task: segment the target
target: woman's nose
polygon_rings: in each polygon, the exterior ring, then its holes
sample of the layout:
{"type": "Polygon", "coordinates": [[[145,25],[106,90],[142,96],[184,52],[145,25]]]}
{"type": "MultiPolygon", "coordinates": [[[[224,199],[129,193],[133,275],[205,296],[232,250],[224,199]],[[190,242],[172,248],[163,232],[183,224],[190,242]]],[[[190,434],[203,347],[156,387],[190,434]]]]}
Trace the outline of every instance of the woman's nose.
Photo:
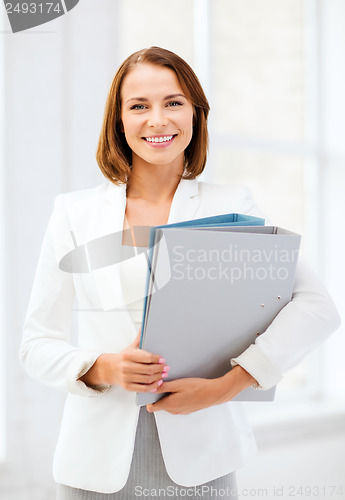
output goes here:
{"type": "Polygon", "coordinates": [[[167,118],[164,112],[164,110],[158,109],[152,109],[148,118],[148,126],[156,128],[167,125],[167,118]]]}

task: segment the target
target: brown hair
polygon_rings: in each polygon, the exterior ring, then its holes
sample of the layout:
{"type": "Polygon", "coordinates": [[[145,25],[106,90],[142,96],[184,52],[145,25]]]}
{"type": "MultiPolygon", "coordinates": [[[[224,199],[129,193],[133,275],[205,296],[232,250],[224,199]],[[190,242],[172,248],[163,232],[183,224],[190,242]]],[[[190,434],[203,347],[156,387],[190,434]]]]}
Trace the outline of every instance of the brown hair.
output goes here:
{"type": "Polygon", "coordinates": [[[184,60],[172,52],[159,47],[151,47],[134,53],[121,64],[113,80],[107,99],[103,123],[98,145],[96,157],[99,166],[103,174],[112,182],[116,184],[126,183],[129,181],[132,158],[132,152],[126,141],[121,118],[121,88],[124,78],[135,65],[141,63],[148,63],[172,69],[175,73],[181,86],[187,97],[192,102],[194,113],[194,123],[192,139],[185,151],[185,170],[182,178],[193,179],[202,173],[206,163],[208,144],[207,118],[209,110],[209,105],[199,81],[192,69],[184,60]]]}

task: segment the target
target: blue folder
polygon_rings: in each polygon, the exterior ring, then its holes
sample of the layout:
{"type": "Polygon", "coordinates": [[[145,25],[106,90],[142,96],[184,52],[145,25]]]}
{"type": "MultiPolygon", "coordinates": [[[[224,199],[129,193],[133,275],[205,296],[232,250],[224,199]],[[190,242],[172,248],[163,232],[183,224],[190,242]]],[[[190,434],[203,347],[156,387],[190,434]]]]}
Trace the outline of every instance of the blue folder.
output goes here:
{"type": "Polygon", "coordinates": [[[210,227],[233,226],[261,226],[265,224],[265,219],[260,218],[236,213],[231,213],[229,214],[224,214],[180,222],[166,225],[154,226],[150,231],[149,243],[150,255],[152,254],[152,248],[154,243],[156,230],[161,228],[184,227],[210,227]]]}

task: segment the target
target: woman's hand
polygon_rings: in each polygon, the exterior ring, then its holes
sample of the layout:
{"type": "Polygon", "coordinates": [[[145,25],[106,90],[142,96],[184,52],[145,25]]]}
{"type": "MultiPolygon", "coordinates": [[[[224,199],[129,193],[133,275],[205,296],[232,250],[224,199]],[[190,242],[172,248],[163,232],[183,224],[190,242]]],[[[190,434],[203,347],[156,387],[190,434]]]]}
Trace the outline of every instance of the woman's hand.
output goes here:
{"type": "Polygon", "coordinates": [[[227,402],[244,389],[253,385],[256,381],[249,373],[240,366],[236,366],[224,376],[215,379],[193,378],[183,378],[165,382],[157,389],[157,393],[169,392],[169,394],[153,404],[147,405],[147,411],[152,412],[160,410],[164,410],[174,414],[187,414],[215,405],[227,402]]]}
{"type": "Polygon", "coordinates": [[[217,396],[214,390],[215,386],[215,380],[199,378],[183,378],[165,382],[157,389],[156,393],[168,392],[171,393],[164,397],[154,404],[147,405],[147,411],[152,412],[159,410],[165,410],[173,414],[188,414],[198,410],[203,409],[216,404],[217,396]]]}
{"type": "Polygon", "coordinates": [[[85,375],[79,379],[88,385],[119,385],[128,391],[145,392],[153,391],[163,383],[164,373],[167,373],[168,369],[165,364],[165,360],[158,355],[149,352],[139,348],[140,342],[140,331],[134,341],[124,349],[118,353],[106,353],[99,356],[94,364],[85,375]]]}

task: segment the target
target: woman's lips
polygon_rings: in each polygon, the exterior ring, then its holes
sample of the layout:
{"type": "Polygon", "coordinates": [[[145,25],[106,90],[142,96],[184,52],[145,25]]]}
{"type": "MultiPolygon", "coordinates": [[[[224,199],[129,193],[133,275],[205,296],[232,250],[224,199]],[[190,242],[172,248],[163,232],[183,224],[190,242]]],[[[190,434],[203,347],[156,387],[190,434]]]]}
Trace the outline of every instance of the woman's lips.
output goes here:
{"type": "Polygon", "coordinates": [[[177,134],[173,134],[175,135],[165,135],[157,136],[143,137],[143,139],[149,146],[158,148],[165,147],[169,146],[173,141],[175,138],[177,134]]]}

